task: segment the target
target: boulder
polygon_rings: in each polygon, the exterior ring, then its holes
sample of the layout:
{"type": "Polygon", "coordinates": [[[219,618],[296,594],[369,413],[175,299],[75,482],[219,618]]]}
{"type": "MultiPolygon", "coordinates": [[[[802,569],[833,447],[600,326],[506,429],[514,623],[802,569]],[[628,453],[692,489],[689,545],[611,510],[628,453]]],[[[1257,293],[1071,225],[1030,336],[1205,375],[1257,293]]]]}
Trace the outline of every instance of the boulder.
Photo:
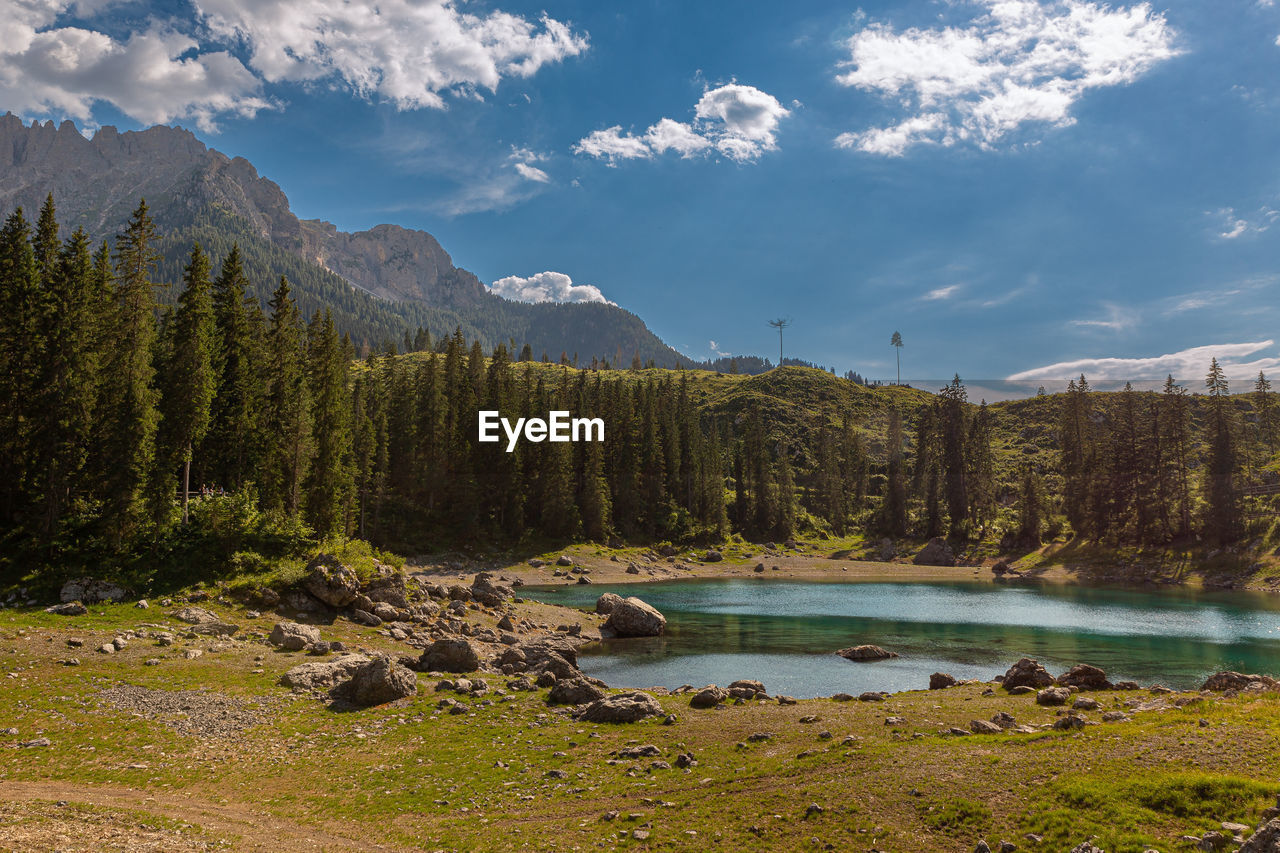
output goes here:
{"type": "Polygon", "coordinates": [[[723,557],[722,553],[717,550],[708,550],[703,556],[703,561],[710,563],[722,561],[723,557]]]}
{"type": "Polygon", "coordinates": [[[991,722],[1001,729],[1010,729],[1016,727],[1016,721],[1014,717],[1006,712],[1001,711],[992,716],[991,722]]]}
{"type": "Polygon", "coordinates": [[[354,608],[350,611],[349,618],[355,623],[369,627],[378,627],[382,625],[383,620],[379,617],[370,612],[358,608],[354,608]]]}
{"type": "Polygon", "coordinates": [[[948,567],[955,566],[957,561],[954,551],[946,540],[941,537],[935,537],[929,541],[913,560],[914,565],[941,566],[948,567]]]}
{"type": "Polygon", "coordinates": [[[198,607],[184,607],[169,614],[174,618],[180,621],[193,625],[212,624],[220,622],[219,616],[206,609],[198,607]]]}
{"type": "Polygon", "coordinates": [[[557,704],[580,705],[596,701],[607,696],[606,691],[583,678],[571,678],[562,681],[558,680],[548,693],[548,704],[557,704]]]}
{"type": "Polygon", "coordinates": [[[480,667],[480,658],[477,650],[470,641],[463,638],[446,638],[436,640],[422,654],[419,660],[420,671],[439,671],[461,673],[477,671],[480,667]]]}
{"type": "Polygon", "coordinates": [[[729,695],[728,691],[715,685],[708,685],[697,692],[690,700],[691,708],[705,709],[714,707],[727,699],[729,695]]]}
{"type": "Polygon", "coordinates": [[[997,734],[1001,733],[1005,730],[996,723],[983,720],[973,720],[970,724],[970,730],[976,734],[997,734]]]}
{"type": "Polygon", "coordinates": [[[330,692],[331,698],[361,707],[368,707],[398,700],[417,693],[417,678],[414,672],[387,657],[378,657],[356,668],[349,680],[334,687],[330,692]]]}
{"type": "Polygon", "coordinates": [[[46,608],[45,612],[56,615],[72,616],[85,615],[88,611],[84,604],[78,600],[74,600],[46,608]]]}
{"type": "Polygon", "coordinates": [[[373,579],[362,586],[362,593],[375,605],[379,602],[401,609],[410,607],[410,598],[406,577],[403,572],[389,565],[379,563],[375,564],[373,579]]]}
{"type": "Polygon", "coordinates": [[[957,682],[955,678],[948,674],[939,672],[931,674],[929,684],[929,689],[934,690],[943,689],[955,686],[957,682]]]}
{"type": "Polygon", "coordinates": [[[749,689],[755,694],[760,694],[767,695],[767,691],[763,683],[757,680],[743,679],[733,681],[729,686],[729,690],[742,689],[749,689]]]}
{"type": "Polygon", "coordinates": [[[1271,687],[1276,686],[1276,681],[1268,676],[1253,674],[1248,675],[1232,671],[1222,671],[1210,676],[1201,687],[1202,690],[1217,692],[1248,689],[1252,684],[1259,684],[1271,687]]]}
{"type": "Polygon", "coordinates": [[[603,627],[610,630],[619,637],[645,637],[661,635],[665,629],[666,619],[657,609],[635,597],[630,597],[615,603],[603,627]]]}
{"type": "Polygon", "coordinates": [[[1002,682],[1003,686],[1006,690],[1023,686],[1037,689],[1047,687],[1054,683],[1053,677],[1035,660],[1024,657],[1011,666],[1006,673],[1002,682]]]}
{"type": "Polygon", "coordinates": [[[1065,687],[1049,687],[1039,691],[1036,695],[1036,704],[1044,706],[1060,706],[1065,705],[1071,695],[1070,690],[1065,687]]]}
{"type": "Polygon", "coordinates": [[[1107,680],[1105,672],[1100,668],[1085,664],[1080,664],[1073,667],[1065,673],[1058,677],[1057,682],[1060,686],[1075,687],[1080,690],[1109,690],[1114,686],[1107,680]]]}
{"type": "Polygon", "coordinates": [[[408,616],[407,610],[403,610],[385,602],[375,602],[372,614],[383,622],[391,622],[400,621],[408,616]]]}
{"type": "Polygon", "coordinates": [[[654,697],[644,692],[635,691],[612,695],[592,702],[577,712],[576,717],[584,722],[603,723],[631,723],[663,714],[661,706],[654,697]]]}
{"type": "Polygon", "coordinates": [[[235,634],[238,630],[238,626],[220,621],[214,621],[212,622],[204,622],[194,625],[190,629],[191,632],[203,635],[225,637],[235,634]]]}
{"type": "Polygon", "coordinates": [[[568,567],[575,565],[571,557],[562,554],[557,558],[556,563],[557,566],[568,567]]]}
{"type": "Polygon", "coordinates": [[[615,606],[619,603],[623,601],[622,597],[614,593],[604,593],[597,599],[595,610],[597,614],[606,615],[611,614],[615,606]]]}
{"type": "Polygon", "coordinates": [[[275,625],[269,637],[269,642],[273,645],[291,651],[299,651],[310,645],[320,642],[321,637],[319,629],[314,626],[304,625],[294,622],[282,622],[275,625]]]}
{"type": "Polygon", "coordinates": [[[514,594],[510,588],[493,582],[493,576],[487,572],[481,572],[475,576],[471,589],[473,598],[484,606],[493,608],[502,607],[514,594]]]}
{"type": "Polygon", "coordinates": [[[280,677],[279,682],[282,686],[298,689],[312,690],[329,688],[340,681],[350,678],[360,667],[369,662],[369,657],[357,654],[348,654],[335,658],[304,663],[290,669],[280,677]]]}
{"type": "Polygon", "coordinates": [[[1074,731],[1083,729],[1086,721],[1081,717],[1073,714],[1069,714],[1054,721],[1052,728],[1057,731],[1074,731]]]}
{"type": "Polygon", "coordinates": [[[78,601],[87,604],[103,602],[116,602],[123,601],[127,595],[127,590],[115,584],[101,580],[84,577],[69,581],[62,586],[60,593],[60,599],[63,603],[78,601]]]}
{"type": "Polygon", "coordinates": [[[352,603],[360,590],[359,580],[354,570],[342,564],[335,556],[328,554],[319,554],[307,566],[308,574],[304,582],[305,589],[318,600],[334,608],[342,608],[352,603]]]}
{"type": "Polygon", "coordinates": [[[896,653],[884,649],[878,646],[866,644],[842,649],[837,653],[842,657],[852,661],[861,662],[882,660],[899,657],[896,653]]]}
{"type": "Polygon", "coordinates": [[[1249,838],[1239,850],[1238,853],[1280,853],[1280,818],[1275,818],[1258,827],[1257,831],[1249,838]]]}

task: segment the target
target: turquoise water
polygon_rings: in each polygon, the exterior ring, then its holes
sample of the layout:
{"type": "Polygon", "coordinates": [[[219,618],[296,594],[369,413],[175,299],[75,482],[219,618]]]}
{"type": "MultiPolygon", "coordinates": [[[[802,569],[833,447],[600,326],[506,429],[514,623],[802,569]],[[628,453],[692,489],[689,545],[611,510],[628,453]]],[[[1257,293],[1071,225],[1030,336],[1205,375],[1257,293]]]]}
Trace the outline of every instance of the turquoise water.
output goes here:
{"type": "Polygon", "coordinates": [[[1082,588],[1061,585],[1021,586],[974,583],[810,583],[744,579],[526,588],[525,594],[542,601],[591,609],[602,592],[636,595],[661,610],[668,620],[667,634],[659,638],[609,640],[584,647],[580,660],[584,671],[614,686],[697,686],[749,677],[763,681],[770,692],[806,697],[877,690],[896,691],[926,688],[930,673],[943,670],[958,678],[991,679],[1023,655],[1039,659],[1055,675],[1079,662],[1103,667],[1111,679],[1182,688],[1198,687],[1206,675],[1222,669],[1280,674],[1280,598],[1263,594],[1082,588]],[[873,643],[899,653],[897,660],[853,664],[833,654],[842,647],[873,643]]]}

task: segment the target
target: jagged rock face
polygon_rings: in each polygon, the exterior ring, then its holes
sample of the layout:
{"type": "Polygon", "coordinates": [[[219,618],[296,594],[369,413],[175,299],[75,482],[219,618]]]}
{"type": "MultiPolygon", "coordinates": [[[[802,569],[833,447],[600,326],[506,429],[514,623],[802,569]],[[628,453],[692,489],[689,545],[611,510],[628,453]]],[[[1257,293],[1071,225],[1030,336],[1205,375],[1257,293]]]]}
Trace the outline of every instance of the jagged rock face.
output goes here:
{"type": "Polygon", "coordinates": [[[186,224],[199,212],[215,206],[245,220],[257,234],[300,257],[319,264],[374,295],[395,301],[410,300],[453,306],[474,303],[484,298],[487,290],[473,274],[455,268],[450,257],[431,234],[386,224],[350,235],[321,220],[300,221],[290,210],[288,199],[278,185],[262,176],[245,158],[231,158],[202,144],[192,133],[182,128],[159,126],[142,131],[120,133],[112,126],[103,127],[89,140],[69,120],[55,127],[52,121],[27,126],[14,114],[0,116],[0,210],[6,213],[21,205],[32,220],[49,192],[54,196],[61,224],[69,229],[82,225],[94,240],[107,239],[122,231],[140,198],[145,198],[162,230],[186,224]]]}

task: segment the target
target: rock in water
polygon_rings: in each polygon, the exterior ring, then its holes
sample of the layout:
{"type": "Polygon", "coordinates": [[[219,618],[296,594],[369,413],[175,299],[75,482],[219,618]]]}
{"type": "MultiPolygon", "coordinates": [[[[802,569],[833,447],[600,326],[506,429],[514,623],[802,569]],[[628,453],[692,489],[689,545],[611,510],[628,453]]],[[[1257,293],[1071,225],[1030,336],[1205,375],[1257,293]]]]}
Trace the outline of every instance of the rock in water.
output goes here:
{"type": "Polygon", "coordinates": [[[619,603],[623,601],[622,597],[614,593],[604,593],[598,598],[595,609],[597,614],[606,615],[611,614],[615,606],[619,603]]]}
{"type": "Polygon", "coordinates": [[[1069,687],[1073,686],[1081,690],[1106,690],[1111,689],[1113,685],[1107,680],[1105,672],[1100,668],[1085,664],[1078,664],[1056,679],[1059,685],[1069,687]]]}
{"type": "Polygon", "coordinates": [[[631,723],[663,714],[661,706],[653,696],[643,692],[636,691],[613,695],[594,701],[576,714],[577,718],[586,722],[605,723],[631,723]]]}
{"type": "Polygon", "coordinates": [[[657,609],[635,597],[629,597],[616,603],[603,627],[613,631],[618,637],[645,637],[661,635],[665,629],[666,619],[657,609]]]}
{"type": "Polygon", "coordinates": [[[860,662],[881,660],[900,657],[896,654],[875,645],[860,645],[843,649],[837,653],[841,656],[852,661],[860,662]]]}
{"type": "Polygon", "coordinates": [[[1022,658],[1010,667],[1003,679],[1003,687],[1007,690],[1017,687],[1028,687],[1037,689],[1047,687],[1055,683],[1053,678],[1035,659],[1022,658]]]}
{"type": "Polygon", "coordinates": [[[957,561],[954,551],[946,540],[941,537],[935,537],[929,541],[913,560],[914,565],[938,566],[949,567],[955,566],[957,561]]]}
{"type": "Polygon", "coordinates": [[[320,642],[321,636],[318,628],[293,622],[282,622],[275,625],[269,638],[271,644],[284,649],[294,651],[302,650],[308,646],[320,642]]]}
{"type": "Polygon", "coordinates": [[[446,638],[437,640],[423,652],[419,660],[420,671],[430,671],[434,670],[459,673],[474,672],[480,668],[480,658],[478,652],[468,640],[461,638],[446,638]]]}
{"type": "Polygon", "coordinates": [[[331,607],[342,608],[353,602],[360,590],[359,579],[354,571],[341,563],[334,555],[322,554],[314,558],[308,565],[308,574],[304,583],[306,589],[312,596],[331,607]]]}
{"type": "Polygon", "coordinates": [[[579,705],[603,699],[607,695],[605,690],[582,678],[570,678],[556,683],[551,689],[547,700],[549,704],[562,704],[579,705]]]}
{"type": "Polygon", "coordinates": [[[352,675],[351,679],[333,688],[329,693],[332,698],[362,707],[366,707],[383,704],[417,694],[417,680],[414,672],[387,657],[378,657],[360,666],[352,675]]]}
{"type": "Polygon", "coordinates": [[[357,654],[349,654],[328,660],[304,663],[289,670],[281,676],[279,682],[282,686],[298,689],[312,690],[331,687],[338,682],[350,678],[360,667],[369,662],[369,657],[357,654]]]}

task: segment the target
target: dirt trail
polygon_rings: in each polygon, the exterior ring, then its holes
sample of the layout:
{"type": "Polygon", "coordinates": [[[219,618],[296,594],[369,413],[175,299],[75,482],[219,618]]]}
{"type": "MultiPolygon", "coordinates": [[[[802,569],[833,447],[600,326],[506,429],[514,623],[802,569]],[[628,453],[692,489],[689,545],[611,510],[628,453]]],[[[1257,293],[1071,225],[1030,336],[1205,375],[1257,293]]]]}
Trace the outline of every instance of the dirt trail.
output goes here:
{"type": "MultiPolygon", "coordinates": [[[[187,793],[169,793],[110,786],[98,786],[58,782],[0,781],[0,802],[65,802],[105,809],[123,809],[155,815],[197,826],[207,834],[205,841],[224,842],[228,848],[238,851],[320,851],[324,853],[344,853],[348,851],[385,851],[397,853],[411,849],[373,841],[361,827],[352,826],[352,837],[327,828],[288,821],[249,804],[233,802],[220,803],[197,798],[187,793]]],[[[5,849],[7,840],[4,827],[0,824],[0,849],[5,849]]]]}

